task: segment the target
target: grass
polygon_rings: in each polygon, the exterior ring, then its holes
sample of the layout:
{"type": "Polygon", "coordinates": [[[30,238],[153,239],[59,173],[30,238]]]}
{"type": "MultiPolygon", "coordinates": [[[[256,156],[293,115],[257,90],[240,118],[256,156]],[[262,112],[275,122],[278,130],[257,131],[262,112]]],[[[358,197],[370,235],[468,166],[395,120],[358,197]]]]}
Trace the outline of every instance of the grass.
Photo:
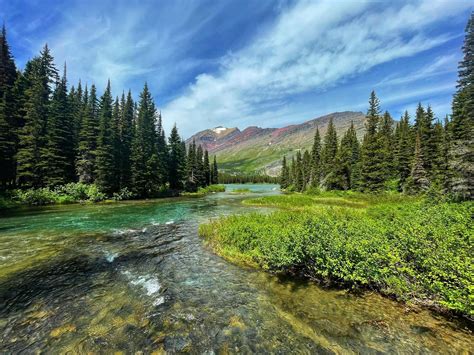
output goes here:
{"type": "Polygon", "coordinates": [[[230,194],[231,193],[232,194],[237,194],[239,195],[244,194],[248,194],[252,192],[250,189],[246,188],[239,188],[241,189],[237,189],[231,190],[230,194]]]}
{"type": "Polygon", "coordinates": [[[474,297],[473,238],[472,217],[474,213],[474,202],[454,203],[445,202],[431,203],[421,199],[397,194],[373,196],[356,193],[322,193],[317,195],[295,194],[274,196],[245,200],[245,204],[278,207],[278,211],[268,214],[255,213],[221,218],[200,226],[199,232],[214,248],[218,253],[234,261],[243,262],[276,272],[301,274],[325,284],[333,284],[352,289],[371,289],[403,301],[424,305],[442,311],[450,311],[474,318],[474,297]]]}
{"type": "Polygon", "coordinates": [[[225,192],[225,185],[216,184],[214,185],[210,185],[206,187],[200,187],[197,192],[185,192],[181,193],[182,196],[195,197],[201,197],[211,193],[224,192],[225,192]]]}

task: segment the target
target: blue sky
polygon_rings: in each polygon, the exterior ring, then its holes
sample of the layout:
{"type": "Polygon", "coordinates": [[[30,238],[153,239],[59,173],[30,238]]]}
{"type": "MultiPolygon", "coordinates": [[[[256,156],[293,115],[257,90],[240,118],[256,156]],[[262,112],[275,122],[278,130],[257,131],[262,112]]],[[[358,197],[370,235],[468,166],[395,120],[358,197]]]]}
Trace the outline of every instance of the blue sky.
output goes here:
{"type": "Polygon", "coordinates": [[[406,108],[413,113],[417,103],[431,104],[437,116],[441,118],[450,113],[451,97],[455,89],[457,64],[460,59],[465,24],[470,13],[474,8],[472,1],[456,0],[379,1],[305,0],[226,0],[108,1],[0,0],[0,18],[6,22],[9,41],[17,63],[21,67],[48,42],[58,66],[67,61],[69,82],[74,84],[81,78],[83,82],[95,83],[101,90],[109,77],[115,95],[131,88],[136,96],[147,81],[161,110],[167,131],[176,122],[182,134],[186,137],[199,130],[220,125],[244,127],[251,125],[277,127],[300,122],[334,111],[355,110],[366,111],[369,92],[375,88],[383,107],[397,119],[406,108]]]}

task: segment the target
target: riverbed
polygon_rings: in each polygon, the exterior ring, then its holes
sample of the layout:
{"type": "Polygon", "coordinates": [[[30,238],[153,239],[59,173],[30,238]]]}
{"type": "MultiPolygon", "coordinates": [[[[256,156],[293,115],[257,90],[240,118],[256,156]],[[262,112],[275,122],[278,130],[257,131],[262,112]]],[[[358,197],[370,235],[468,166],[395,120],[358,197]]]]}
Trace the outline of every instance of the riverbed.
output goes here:
{"type": "Polygon", "coordinates": [[[17,209],[0,217],[0,353],[9,353],[45,351],[50,352],[142,352],[243,353],[285,353],[294,352],[317,353],[453,353],[468,352],[474,347],[473,337],[465,323],[434,314],[427,310],[416,310],[373,293],[357,295],[342,290],[326,289],[307,281],[272,275],[263,271],[234,265],[214,254],[197,235],[198,224],[223,215],[270,210],[242,205],[241,201],[245,198],[279,193],[276,185],[229,185],[226,192],[195,198],[181,198],[82,205],[72,205],[17,209]],[[252,190],[250,194],[233,194],[231,190],[244,188],[252,190]]]}

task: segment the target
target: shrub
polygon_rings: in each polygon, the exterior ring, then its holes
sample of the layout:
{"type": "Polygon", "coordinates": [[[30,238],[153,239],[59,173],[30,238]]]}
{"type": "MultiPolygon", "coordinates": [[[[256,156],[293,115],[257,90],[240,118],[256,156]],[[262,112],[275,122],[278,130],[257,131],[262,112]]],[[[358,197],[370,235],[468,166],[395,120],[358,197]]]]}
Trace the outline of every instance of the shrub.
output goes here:
{"type": "Polygon", "coordinates": [[[305,195],[272,196],[250,200],[252,204],[282,207],[286,209],[266,215],[256,213],[222,218],[199,227],[200,235],[208,239],[222,255],[240,259],[279,272],[289,272],[300,270],[311,278],[332,282],[351,288],[358,287],[375,289],[384,294],[392,295],[401,300],[411,300],[452,310],[472,317],[474,313],[472,301],[474,285],[472,217],[474,213],[474,202],[434,204],[398,195],[381,195],[378,199],[360,194],[348,195],[338,195],[322,193],[320,197],[305,195]]]}

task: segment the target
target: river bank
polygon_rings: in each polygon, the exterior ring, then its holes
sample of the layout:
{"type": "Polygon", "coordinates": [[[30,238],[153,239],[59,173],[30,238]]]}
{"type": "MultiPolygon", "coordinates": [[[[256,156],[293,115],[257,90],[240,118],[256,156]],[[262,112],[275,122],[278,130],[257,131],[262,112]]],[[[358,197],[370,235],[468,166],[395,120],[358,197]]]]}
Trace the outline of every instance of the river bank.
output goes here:
{"type": "MultiPolygon", "coordinates": [[[[0,211],[25,206],[40,206],[60,204],[74,204],[107,203],[137,199],[135,195],[127,189],[121,189],[120,191],[109,196],[99,190],[95,184],[71,183],[53,189],[49,188],[42,188],[22,190],[15,190],[9,191],[3,195],[0,195],[0,211]]],[[[162,190],[161,192],[153,196],[154,199],[184,196],[193,197],[201,197],[210,193],[225,192],[225,185],[210,185],[205,187],[201,187],[195,192],[190,192],[167,189],[162,190]]]]}
{"type": "Polygon", "coordinates": [[[279,208],[280,210],[269,215],[253,214],[225,217],[200,226],[200,235],[206,239],[219,254],[231,260],[245,263],[278,273],[303,275],[324,285],[333,285],[352,290],[373,290],[407,304],[428,307],[444,314],[462,315],[472,321],[474,310],[472,303],[472,291],[474,284],[472,269],[473,242],[472,217],[474,210],[474,203],[433,203],[400,195],[372,196],[349,193],[328,193],[320,195],[307,195],[297,194],[245,200],[245,204],[279,208]]]}

